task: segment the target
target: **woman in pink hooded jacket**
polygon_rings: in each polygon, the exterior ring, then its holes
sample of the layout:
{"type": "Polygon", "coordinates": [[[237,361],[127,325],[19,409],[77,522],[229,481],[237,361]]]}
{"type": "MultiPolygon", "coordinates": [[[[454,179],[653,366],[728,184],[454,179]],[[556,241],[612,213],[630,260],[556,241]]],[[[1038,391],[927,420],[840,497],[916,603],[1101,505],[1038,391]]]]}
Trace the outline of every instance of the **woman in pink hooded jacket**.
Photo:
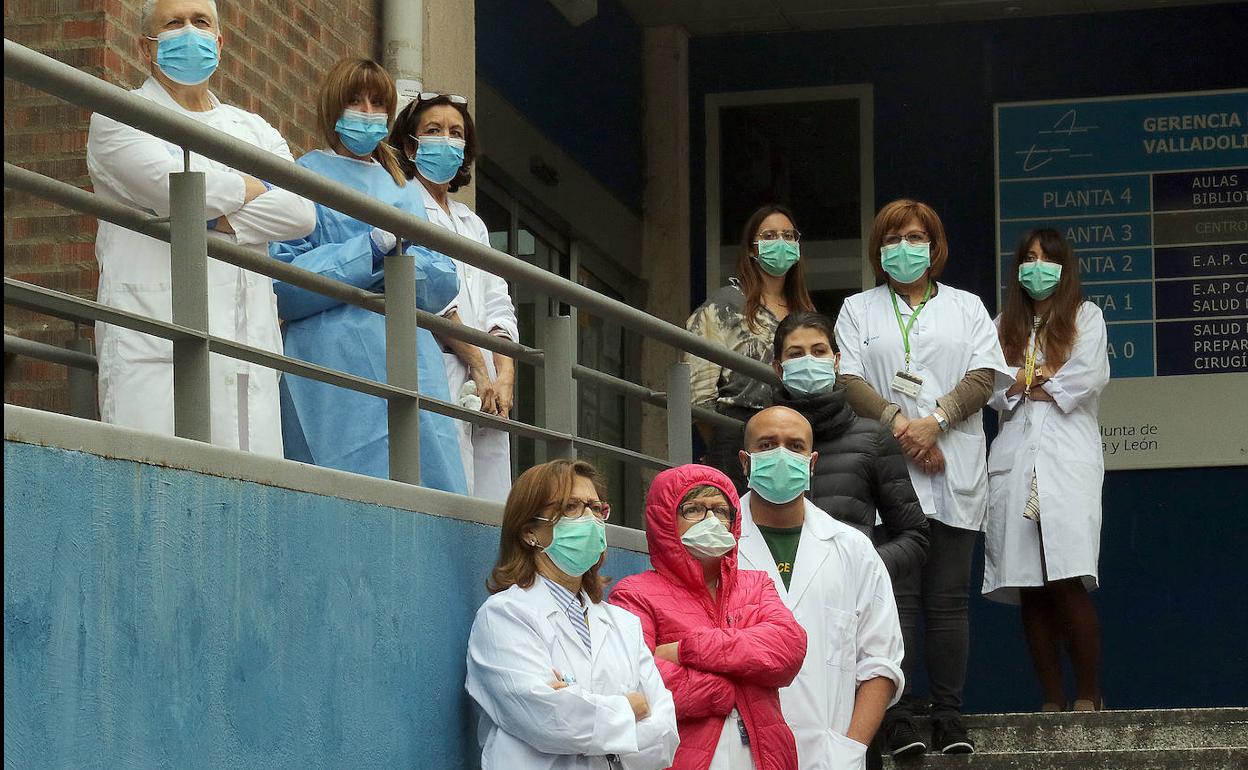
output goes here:
{"type": "Polygon", "coordinates": [[[609,601],[639,616],[646,643],[654,650],[660,674],[674,699],[680,740],[672,770],[704,770],[753,766],[757,770],[796,770],[797,756],[794,739],[781,711],[778,689],[789,684],[799,671],[806,653],[806,633],[783,603],[766,573],[737,570],[737,540],[740,534],[739,501],[733,485],[723,473],[707,466],[688,465],[660,472],[648,491],[646,509],[647,538],[653,570],[622,579],[610,593],[609,601]]]}

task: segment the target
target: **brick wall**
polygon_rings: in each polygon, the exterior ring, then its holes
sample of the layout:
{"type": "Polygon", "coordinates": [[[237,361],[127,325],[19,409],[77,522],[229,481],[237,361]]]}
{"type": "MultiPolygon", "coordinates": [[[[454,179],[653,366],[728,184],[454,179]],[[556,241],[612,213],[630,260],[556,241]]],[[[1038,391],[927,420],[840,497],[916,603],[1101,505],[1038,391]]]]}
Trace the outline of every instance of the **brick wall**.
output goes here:
{"type": "MultiPolygon", "coordinates": [[[[280,130],[296,156],[324,144],[317,132],[315,114],[316,94],[322,75],[336,61],[347,56],[379,56],[375,0],[299,0],[295,3],[258,0],[218,0],[224,39],[221,65],[211,87],[223,100],[259,114],[280,130]]],[[[128,89],[139,86],[147,76],[137,51],[140,0],[4,0],[5,37],[128,89]]],[[[98,275],[94,252],[95,220],[7,190],[4,202],[4,276],[94,299],[98,275]]],[[[89,113],[6,79],[4,86],[4,160],[79,187],[89,188],[85,152],[89,113]]],[[[19,359],[16,372],[6,372],[6,402],[61,412],[69,411],[65,368],[28,359],[19,359]]],[[[77,336],[91,336],[91,331],[57,319],[5,307],[5,325],[23,337],[62,346],[77,336]]]]}

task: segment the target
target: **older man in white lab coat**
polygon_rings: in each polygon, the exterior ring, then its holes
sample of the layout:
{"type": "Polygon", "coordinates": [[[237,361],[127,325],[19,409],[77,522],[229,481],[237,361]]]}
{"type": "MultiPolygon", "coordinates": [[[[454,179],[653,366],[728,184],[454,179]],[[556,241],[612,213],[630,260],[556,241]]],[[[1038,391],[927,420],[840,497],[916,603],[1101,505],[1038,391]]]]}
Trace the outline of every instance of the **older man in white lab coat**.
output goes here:
{"type": "Polygon", "coordinates": [[[808,653],[796,680],[780,692],[782,709],[796,739],[801,770],[861,770],[865,765],[866,752],[888,706],[896,701],[903,689],[903,642],[888,572],[867,536],[833,518],[803,497],[818,453],[812,453],[812,427],[800,413],[782,406],[760,411],[747,424],[741,460],[751,491],[741,498],[741,534],[738,553],[740,568],[769,572],[781,597],[808,634],[808,653]]]}
{"type": "MultiPolygon", "coordinates": [[[[292,155],[281,135],[261,117],[222,103],[207,87],[217,65],[222,42],[216,4],[211,0],[150,0],[142,5],[138,51],[151,76],[134,94],[291,161],[292,155]]],[[[99,322],[97,329],[100,410],[103,421],[163,434],[173,434],[171,342],[99,322]]],[[[316,224],[313,203],[213,160],[191,154],[191,170],[206,173],[206,225],[210,237],[222,238],[267,255],[267,241],[295,239],[309,234],[316,224]]],[[[96,194],[167,217],[170,209],[169,174],[183,170],[182,148],[96,113],[91,118],[87,152],[88,168],[96,194]]],[[[214,444],[281,457],[282,451],[276,371],[214,354],[210,361],[211,439],[214,444]]],[[[170,245],[102,221],[97,232],[96,251],[101,273],[97,298],[102,304],[167,320],[171,319],[170,245]]],[[[212,334],[273,352],[281,352],[281,339],[271,279],[212,259],[208,261],[209,329],[212,334]]]]}

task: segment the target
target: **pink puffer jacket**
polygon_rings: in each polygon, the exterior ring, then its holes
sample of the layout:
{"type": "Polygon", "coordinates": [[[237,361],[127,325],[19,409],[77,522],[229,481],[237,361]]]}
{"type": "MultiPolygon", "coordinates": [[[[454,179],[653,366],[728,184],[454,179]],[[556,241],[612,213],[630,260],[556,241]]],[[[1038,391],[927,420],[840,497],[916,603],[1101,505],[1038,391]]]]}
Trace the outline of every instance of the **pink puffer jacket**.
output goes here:
{"type": "MultiPolygon", "coordinates": [[[[710,765],[727,715],[736,706],[746,725],[755,766],[759,770],[797,770],[797,756],[794,738],[781,712],[778,689],[789,684],[800,670],[806,651],[806,633],[779,597],[767,572],[738,571],[736,547],[722,558],[718,600],[713,600],[705,585],[701,564],[683,547],[678,533],[677,508],[680,500],[695,486],[711,484],[721,490],[735,509],[741,506],[732,484],[722,472],[702,465],[688,465],[660,472],[648,491],[646,509],[647,538],[653,570],[622,579],[611,592],[608,600],[640,617],[646,641],[652,650],[658,645],[677,641],[680,665],[657,659],[658,668],[675,702],[680,741],[672,770],[706,770],[710,765]]],[[[740,516],[733,519],[732,533],[740,539],[740,516]]]]}

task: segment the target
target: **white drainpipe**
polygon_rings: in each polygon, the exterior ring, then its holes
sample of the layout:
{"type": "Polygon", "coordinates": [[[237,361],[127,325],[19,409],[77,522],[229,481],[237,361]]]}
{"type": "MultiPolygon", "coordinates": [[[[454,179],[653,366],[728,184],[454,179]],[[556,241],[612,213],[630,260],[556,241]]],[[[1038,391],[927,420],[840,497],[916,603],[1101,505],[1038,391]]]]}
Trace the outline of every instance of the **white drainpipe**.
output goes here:
{"type": "Polygon", "coordinates": [[[398,107],[400,111],[423,90],[423,54],[424,0],[382,0],[381,33],[383,44],[383,64],[396,81],[398,96],[398,107]]]}

